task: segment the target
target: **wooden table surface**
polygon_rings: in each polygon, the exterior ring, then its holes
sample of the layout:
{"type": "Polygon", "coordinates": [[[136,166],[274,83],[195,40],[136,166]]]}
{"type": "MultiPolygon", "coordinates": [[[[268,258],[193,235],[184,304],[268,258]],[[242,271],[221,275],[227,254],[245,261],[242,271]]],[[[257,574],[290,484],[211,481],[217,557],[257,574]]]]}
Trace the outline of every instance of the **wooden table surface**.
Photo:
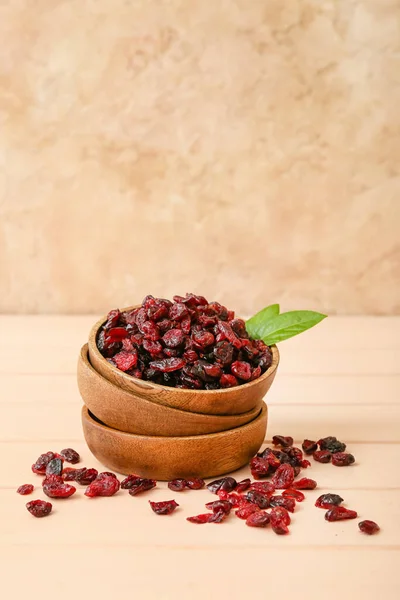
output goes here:
{"type": "MultiPolygon", "coordinates": [[[[233,516],[221,525],[195,526],[184,518],[204,511],[204,503],[212,498],[208,491],[173,493],[162,482],[158,489],[134,498],[123,492],[111,498],[87,499],[81,487],[69,501],[53,501],[53,515],[44,519],[33,519],[23,506],[30,499],[41,497],[40,480],[29,468],[40,453],[72,446],[82,454],[82,465],[102,468],[84,444],[80,421],[81,402],[74,377],[78,353],[96,316],[1,316],[0,365],[1,399],[0,438],[0,564],[2,597],[6,599],[72,598],[217,599],[256,598],[341,599],[400,599],[400,317],[331,317],[313,330],[280,344],[281,362],[277,377],[268,395],[269,417],[267,440],[274,434],[292,435],[298,444],[306,437],[313,439],[336,434],[356,457],[356,464],[346,469],[314,463],[306,475],[316,479],[319,487],[310,493],[293,515],[290,536],[276,536],[271,530],[252,529],[233,516]],[[358,510],[359,520],[335,523],[325,522],[324,511],[313,506],[319,494],[330,491],[342,494],[348,507],[358,510]],[[158,517],[151,512],[147,500],[161,500],[175,497],[181,507],[170,517],[158,517]],[[356,524],[362,519],[377,520],[382,530],[377,536],[361,535],[356,524]],[[23,482],[38,485],[31,497],[17,496],[16,489],[23,482]]],[[[237,477],[249,475],[247,467],[237,477]]]]}

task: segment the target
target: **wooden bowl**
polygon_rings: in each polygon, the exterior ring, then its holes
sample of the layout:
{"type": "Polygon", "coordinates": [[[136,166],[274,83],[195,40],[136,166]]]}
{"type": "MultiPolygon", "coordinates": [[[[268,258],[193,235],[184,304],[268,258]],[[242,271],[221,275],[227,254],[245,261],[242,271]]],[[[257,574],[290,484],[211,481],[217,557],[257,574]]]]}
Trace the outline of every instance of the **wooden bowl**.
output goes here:
{"type": "Polygon", "coordinates": [[[258,417],[249,423],[237,428],[214,434],[178,437],[161,437],[129,434],[106,426],[100,422],[88,410],[85,405],[82,410],[82,422],[84,435],[89,448],[96,458],[109,469],[124,474],[134,473],[141,476],[161,480],[169,480],[180,477],[196,477],[209,478],[232,472],[248,463],[258,450],[264,441],[267,423],[267,406],[263,403],[262,409],[258,417]]]}
{"type": "Polygon", "coordinates": [[[113,384],[99,374],[91,365],[88,359],[88,348],[87,344],[82,347],[78,362],[78,385],[83,401],[91,412],[106,425],[125,432],[155,436],[179,436],[196,435],[219,432],[243,425],[251,421],[260,413],[261,404],[252,410],[240,415],[207,415],[179,410],[149,401],[113,384]]]}
{"type": "MultiPolygon", "coordinates": [[[[271,346],[272,356],[272,364],[262,376],[251,382],[236,387],[216,390],[195,390],[175,388],[161,385],[148,381],[143,381],[125,373],[108,362],[101,354],[96,343],[99,330],[106,320],[104,316],[93,327],[90,333],[88,344],[90,361],[95,370],[108,380],[121,388],[133,393],[137,396],[158,404],[182,410],[205,414],[224,415],[236,415],[250,411],[260,406],[263,398],[273,383],[279,362],[279,353],[277,346],[271,346]]],[[[130,310],[136,307],[130,307],[122,310],[130,310]]]]}

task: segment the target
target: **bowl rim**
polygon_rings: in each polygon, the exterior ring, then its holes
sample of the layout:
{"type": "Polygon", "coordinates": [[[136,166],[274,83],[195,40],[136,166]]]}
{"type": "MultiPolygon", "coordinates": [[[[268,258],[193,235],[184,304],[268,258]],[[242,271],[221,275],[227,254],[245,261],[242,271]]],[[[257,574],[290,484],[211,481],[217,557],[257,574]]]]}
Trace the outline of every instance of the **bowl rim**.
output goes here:
{"type": "MultiPolygon", "coordinates": [[[[112,389],[115,388],[115,389],[128,395],[127,402],[128,402],[132,399],[136,400],[138,396],[133,392],[119,386],[107,379],[94,368],[90,362],[88,349],[88,345],[87,343],[82,346],[79,356],[79,359],[88,370],[112,389]]],[[[199,413],[195,411],[186,411],[182,409],[165,405],[158,405],[165,409],[172,411],[170,416],[175,417],[193,415],[197,418],[210,417],[217,418],[217,421],[221,419],[240,417],[244,417],[250,413],[256,412],[253,409],[232,415],[226,414],[215,414],[199,413]]],[[[155,403],[145,397],[140,397],[141,402],[149,405],[149,409],[155,403]]],[[[259,416],[261,409],[261,404],[256,415],[254,415],[250,422],[259,416]]],[[[199,434],[203,436],[207,434],[199,434]]],[[[111,429],[115,429],[112,426],[111,429]]]]}
{"type": "Polygon", "coordinates": [[[206,440],[218,438],[237,434],[237,432],[246,428],[252,428],[260,419],[268,417],[268,409],[266,404],[263,400],[260,411],[256,417],[247,423],[242,425],[219,432],[205,434],[185,436],[155,436],[139,434],[135,434],[118,430],[93,419],[91,415],[97,418],[88,408],[86,405],[83,405],[81,414],[83,419],[102,430],[118,434],[118,435],[129,439],[133,438],[137,439],[154,440],[165,440],[173,442],[188,441],[196,441],[204,439],[206,440]]]}
{"type": "MultiPolygon", "coordinates": [[[[122,371],[107,361],[100,352],[97,346],[97,339],[98,333],[101,327],[107,320],[107,315],[105,315],[94,324],[90,331],[88,343],[89,349],[89,355],[92,350],[95,354],[97,359],[101,360],[109,369],[116,376],[121,378],[127,382],[132,382],[142,388],[166,390],[171,393],[172,390],[179,394],[189,395],[209,394],[211,393],[220,395],[232,393],[233,390],[249,389],[258,385],[274,373],[278,366],[280,357],[278,348],[275,344],[270,346],[272,357],[272,362],[269,368],[258,378],[252,381],[234,387],[211,390],[206,390],[202,389],[198,390],[166,386],[149,381],[137,378],[122,371]]],[[[137,308],[142,305],[135,305],[120,309],[123,312],[137,308]]]]}

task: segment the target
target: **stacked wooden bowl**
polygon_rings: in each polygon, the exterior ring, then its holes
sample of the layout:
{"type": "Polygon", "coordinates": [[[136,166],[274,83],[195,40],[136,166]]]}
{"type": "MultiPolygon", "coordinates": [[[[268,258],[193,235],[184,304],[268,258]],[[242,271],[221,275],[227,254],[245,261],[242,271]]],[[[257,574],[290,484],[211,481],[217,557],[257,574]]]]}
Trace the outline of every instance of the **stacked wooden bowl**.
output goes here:
{"type": "Polygon", "coordinates": [[[82,347],[78,362],[78,386],[85,405],[82,410],[82,421],[85,438],[92,453],[107,467],[123,474],[132,473],[161,480],[169,480],[180,477],[212,477],[236,470],[248,462],[264,441],[267,423],[267,408],[263,400],[274,379],[279,360],[277,347],[272,347],[273,361],[269,369],[257,380],[234,388],[214,390],[193,390],[168,387],[135,378],[117,369],[102,356],[97,347],[97,337],[100,329],[106,320],[105,316],[92,328],[88,343],[82,347]]]}

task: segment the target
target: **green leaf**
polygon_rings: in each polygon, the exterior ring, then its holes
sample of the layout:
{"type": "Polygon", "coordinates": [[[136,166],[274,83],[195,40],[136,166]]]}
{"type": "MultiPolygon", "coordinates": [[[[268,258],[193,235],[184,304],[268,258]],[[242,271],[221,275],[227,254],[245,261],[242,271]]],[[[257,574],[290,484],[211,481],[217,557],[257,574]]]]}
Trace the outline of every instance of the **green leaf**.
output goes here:
{"type": "Polygon", "coordinates": [[[299,334],[314,326],[324,319],[327,315],[311,311],[291,311],[276,316],[264,323],[262,340],[268,345],[272,345],[299,334]]]}
{"type": "Polygon", "coordinates": [[[279,315],[280,308],[279,304],[273,304],[266,307],[257,313],[252,317],[246,321],[246,328],[248,335],[254,339],[263,339],[263,329],[270,319],[279,315]]]}

